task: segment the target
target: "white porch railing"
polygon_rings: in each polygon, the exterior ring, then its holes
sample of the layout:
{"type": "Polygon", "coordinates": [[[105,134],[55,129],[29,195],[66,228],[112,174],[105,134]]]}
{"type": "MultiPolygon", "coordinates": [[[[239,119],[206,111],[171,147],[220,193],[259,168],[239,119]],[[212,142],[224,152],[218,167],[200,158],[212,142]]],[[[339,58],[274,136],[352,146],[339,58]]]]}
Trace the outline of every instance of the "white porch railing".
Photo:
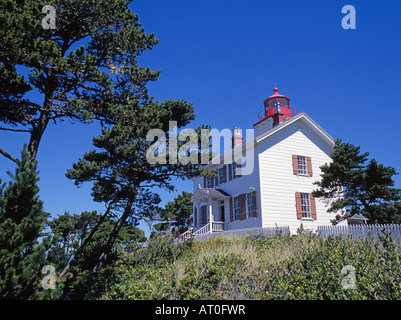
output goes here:
{"type": "Polygon", "coordinates": [[[180,240],[184,241],[193,238],[193,228],[190,229],[185,232],[180,236],[180,240]]]}
{"type": "Polygon", "coordinates": [[[217,236],[236,237],[244,237],[248,235],[267,237],[273,236],[278,233],[284,236],[290,236],[290,230],[289,226],[284,226],[280,227],[276,226],[277,227],[263,227],[249,228],[229,230],[224,231],[217,233],[209,233],[201,235],[196,235],[196,240],[203,241],[211,237],[217,236]]]}
{"type": "Polygon", "coordinates": [[[215,221],[211,223],[212,232],[219,232],[224,231],[224,222],[219,221],[215,221]]]}
{"type": "Polygon", "coordinates": [[[180,238],[183,241],[193,238],[195,236],[199,236],[204,235],[210,233],[220,232],[224,231],[224,222],[218,221],[214,221],[205,225],[199,229],[194,232],[192,228],[182,234],[180,238]]]}

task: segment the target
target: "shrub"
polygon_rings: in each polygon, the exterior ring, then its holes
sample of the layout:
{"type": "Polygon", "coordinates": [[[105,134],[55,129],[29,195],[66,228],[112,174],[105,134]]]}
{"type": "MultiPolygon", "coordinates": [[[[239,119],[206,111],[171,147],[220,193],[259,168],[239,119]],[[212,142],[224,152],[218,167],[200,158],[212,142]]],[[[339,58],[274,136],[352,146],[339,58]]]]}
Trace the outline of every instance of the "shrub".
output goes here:
{"type": "Polygon", "coordinates": [[[93,300],[97,299],[109,291],[112,286],[121,281],[120,275],[126,273],[126,267],[122,266],[117,267],[115,266],[108,265],[96,273],[92,273],[89,269],[79,273],[71,282],[69,286],[67,296],[64,298],[75,300],[93,300]]]}
{"type": "Polygon", "coordinates": [[[177,244],[167,238],[161,238],[141,251],[142,259],[137,259],[131,264],[119,269],[108,282],[109,287],[96,297],[103,299],[397,299],[401,298],[400,282],[401,278],[400,249],[394,245],[389,236],[382,237],[380,241],[334,238],[322,239],[318,236],[309,232],[303,232],[293,237],[277,235],[269,238],[254,237],[234,238],[215,237],[202,242],[195,241],[191,244],[177,244]],[[355,270],[355,288],[349,289],[343,285],[351,270],[355,270]]]}
{"type": "Polygon", "coordinates": [[[270,299],[399,299],[401,292],[399,283],[401,279],[401,267],[399,263],[400,251],[387,237],[379,242],[368,240],[363,240],[354,241],[338,237],[322,240],[319,247],[303,255],[292,258],[274,269],[266,280],[266,293],[265,298],[270,299]],[[343,271],[351,268],[355,271],[355,288],[347,288],[342,286],[346,276],[343,271]]]}

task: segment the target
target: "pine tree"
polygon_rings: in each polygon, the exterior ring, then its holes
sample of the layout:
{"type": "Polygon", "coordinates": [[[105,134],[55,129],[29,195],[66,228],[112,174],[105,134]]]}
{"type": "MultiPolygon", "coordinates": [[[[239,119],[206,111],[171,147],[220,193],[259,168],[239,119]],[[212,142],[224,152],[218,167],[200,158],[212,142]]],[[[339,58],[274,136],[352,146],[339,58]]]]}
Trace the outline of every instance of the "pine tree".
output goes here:
{"type": "Polygon", "coordinates": [[[343,211],[342,214],[338,214],[333,222],[335,223],[345,219],[347,215],[361,214],[368,218],[370,223],[401,223],[401,190],[394,187],[394,181],[392,177],[397,174],[395,169],[378,163],[375,159],[368,160],[369,153],[360,153],[360,148],[349,143],[344,143],[337,139],[334,149],[331,154],[332,162],[321,167],[323,173],[321,181],[314,182],[321,188],[314,191],[314,196],[330,200],[330,206],[327,212],[339,212],[343,211]]]}
{"type": "MultiPolygon", "coordinates": [[[[144,218],[140,211],[136,212],[135,208],[139,206],[146,207],[156,206],[161,201],[157,193],[151,190],[155,187],[171,191],[175,190],[172,181],[173,177],[184,178],[197,175],[202,171],[200,164],[160,163],[152,164],[147,159],[147,151],[154,142],[146,139],[148,132],[152,129],[157,128],[169,133],[169,121],[175,120],[177,124],[177,130],[186,126],[195,118],[193,106],[184,100],[167,100],[160,103],[154,102],[140,104],[137,100],[124,105],[124,109],[118,116],[118,121],[109,128],[102,128],[102,134],[93,138],[93,143],[96,148],[87,152],[67,171],[66,176],[75,182],[78,186],[87,181],[93,181],[92,194],[94,200],[100,202],[113,203],[115,210],[121,213],[99,259],[99,263],[94,268],[95,272],[101,269],[107,261],[107,257],[111,250],[121,228],[128,218],[140,219],[144,218]]],[[[165,146],[169,145],[171,137],[167,135],[165,146]]],[[[179,140],[177,145],[179,149],[185,142],[179,140]]],[[[201,127],[195,130],[200,137],[201,127]]],[[[200,159],[200,150],[198,146],[197,155],[200,159]]]]}
{"type": "MultiPolygon", "coordinates": [[[[145,51],[152,48],[158,41],[153,34],[146,33],[137,16],[128,6],[131,0],[33,0],[27,1],[5,0],[0,2],[0,111],[0,130],[29,133],[30,139],[27,150],[34,159],[49,122],[58,123],[68,119],[73,122],[90,123],[98,119],[103,123],[114,123],[114,114],[122,103],[133,99],[149,101],[146,85],[149,81],[155,81],[161,72],[138,66],[137,58],[145,51]],[[41,13],[44,5],[52,5],[56,11],[55,29],[44,29],[41,22],[45,15],[41,13]],[[32,99],[28,93],[34,89],[40,95],[41,99],[32,99]],[[130,82],[129,90],[122,92],[120,88],[130,82]],[[115,92],[122,93],[116,100],[115,92]]],[[[0,147],[0,154],[16,162],[16,158],[0,147]]]]}
{"type": "Polygon", "coordinates": [[[29,156],[25,146],[14,175],[8,172],[13,181],[9,183],[7,187],[0,196],[0,299],[38,299],[43,277],[42,268],[47,265],[46,252],[50,244],[50,240],[44,237],[43,232],[47,214],[43,209],[43,202],[39,199],[38,174],[36,170],[37,162],[29,156]]]}
{"type": "Polygon", "coordinates": [[[189,192],[182,191],[182,193],[175,197],[173,201],[170,201],[166,204],[164,209],[160,210],[159,215],[161,222],[155,225],[155,229],[160,231],[164,231],[170,228],[172,229],[168,231],[173,231],[175,227],[178,227],[181,233],[187,231],[191,227],[192,223],[192,204],[191,199],[193,194],[189,192]]]}

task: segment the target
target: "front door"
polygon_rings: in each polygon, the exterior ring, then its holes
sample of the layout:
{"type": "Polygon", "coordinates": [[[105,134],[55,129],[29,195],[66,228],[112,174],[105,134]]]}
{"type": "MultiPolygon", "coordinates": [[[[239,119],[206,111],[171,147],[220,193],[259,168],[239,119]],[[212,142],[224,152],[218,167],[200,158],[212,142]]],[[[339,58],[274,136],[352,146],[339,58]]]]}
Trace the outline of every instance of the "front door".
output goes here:
{"type": "Polygon", "coordinates": [[[205,205],[200,208],[201,213],[200,218],[200,225],[201,227],[207,224],[207,206],[205,205]]]}

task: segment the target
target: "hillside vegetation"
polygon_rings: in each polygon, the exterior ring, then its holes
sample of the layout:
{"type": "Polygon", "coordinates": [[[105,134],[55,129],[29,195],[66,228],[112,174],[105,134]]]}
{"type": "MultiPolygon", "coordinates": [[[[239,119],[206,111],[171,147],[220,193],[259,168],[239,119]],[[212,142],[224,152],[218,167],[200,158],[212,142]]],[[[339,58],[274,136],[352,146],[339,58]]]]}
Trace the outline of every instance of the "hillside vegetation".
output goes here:
{"type": "Polygon", "coordinates": [[[124,255],[113,266],[109,266],[96,275],[85,273],[79,275],[71,289],[71,298],[90,299],[401,299],[401,266],[400,262],[401,250],[393,244],[390,236],[381,237],[380,241],[366,240],[353,241],[349,239],[334,238],[322,239],[316,235],[303,231],[293,237],[277,235],[271,238],[255,237],[236,238],[216,237],[203,242],[193,241],[175,244],[171,236],[160,234],[150,241],[149,246],[124,255]]]}

